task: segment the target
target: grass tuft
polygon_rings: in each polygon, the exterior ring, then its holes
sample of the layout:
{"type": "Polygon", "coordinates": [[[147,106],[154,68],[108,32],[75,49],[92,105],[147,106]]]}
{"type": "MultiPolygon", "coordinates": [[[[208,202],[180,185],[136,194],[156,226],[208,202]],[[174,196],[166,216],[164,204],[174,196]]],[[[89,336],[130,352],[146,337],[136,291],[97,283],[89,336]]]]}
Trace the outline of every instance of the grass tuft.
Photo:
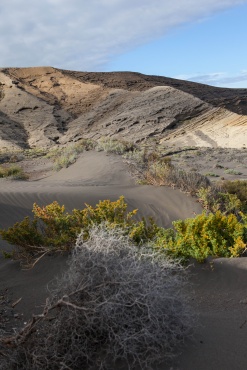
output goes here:
{"type": "Polygon", "coordinates": [[[78,142],[79,143],[69,145],[65,147],[61,147],[52,149],[49,152],[46,156],[47,158],[51,158],[52,159],[54,163],[54,167],[53,167],[55,171],[59,171],[60,169],[69,167],[71,164],[75,163],[79,155],[84,151],[90,150],[94,148],[95,144],[92,140],[88,139],[83,139],[78,142]]]}
{"type": "Polygon", "coordinates": [[[99,151],[104,151],[108,153],[120,154],[121,155],[127,152],[134,150],[134,144],[126,141],[115,139],[110,138],[106,137],[102,137],[102,138],[98,140],[98,142],[96,146],[96,150],[99,151]]]}
{"type": "Polygon", "coordinates": [[[0,166],[0,178],[9,178],[15,180],[24,180],[28,179],[28,175],[24,173],[24,172],[21,167],[14,165],[10,165],[12,166],[6,167],[0,166]]]}

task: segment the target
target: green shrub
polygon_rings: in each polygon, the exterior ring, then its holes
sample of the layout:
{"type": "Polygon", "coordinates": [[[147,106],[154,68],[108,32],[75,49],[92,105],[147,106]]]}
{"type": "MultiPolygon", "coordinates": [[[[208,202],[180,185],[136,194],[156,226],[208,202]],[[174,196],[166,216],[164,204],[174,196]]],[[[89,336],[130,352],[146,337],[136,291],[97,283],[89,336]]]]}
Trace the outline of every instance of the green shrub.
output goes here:
{"type": "Polygon", "coordinates": [[[169,231],[169,233],[164,233],[160,235],[157,241],[157,245],[164,248],[167,253],[180,258],[187,258],[194,257],[197,261],[202,262],[209,256],[226,257],[238,257],[246,250],[247,244],[247,225],[245,215],[243,218],[244,222],[239,222],[236,216],[232,214],[228,215],[224,215],[219,211],[207,215],[204,213],[192,219],[180,220],[173,222],[173,224],[175,231],[169,231]]]}
{"type": "Polygon", "coordinates": [[[222,183],[222,188],[227,192],[230,194],[236,195],[241,202],[242,204],[242,210],[246,212],[247,210],[247,181],[243,180],[236,180],[234,181],[224,181],[223,185],[222,183]]]}
{"type": "Polygon", "coordinates": [[[242,175],[242,172],[237,171],[233,169],[226,169],[224,172],[227,174],[238,175],[242,175]]]}
{"type": "Polygon", "coordinates": [[[13,257],[20,260],[29,266],[45,254],[64,251],[70,251],[73,247],[78,234],[82,231],[86,240],[93,226],[105,223],[109,229],[121,227],[126,235],[137,245],[141,245],[147,242],[151,242],[154,248],[176,257],[185,259],[192,257],[201,262],[209,256],[235,257],[240,255],[245,251],[247,240],[247,215],[240,213],[241,221],[233,214],[226,215],[218,210],[209,214],[204,213],[192,219],[173,221],[174,229],[165,229],[158,226],[153,219],[137,221],[133,219],[138,210],[127,212],[127,205],[124,200],[124,196],[113,202],[109,200],[100,201],[95,207],[88,205],[83,209],[74,209],[71,213],[65,212],[65,207],[55,202],[43,207],[33,204],[34,220],[27,217],[6,230],[0,230],[0,234],[4,240],[15,246],[13,257]]]}
{"type": "Polygon", "coordinates": [[[200,188],[197,193],[200,202],[204,208],[210,211],[215,212],[218,210],[226,214],[233,213],[238,216],[239,211],[244,209],[241,201],[236,194],[233,193],[223,192],[221,187],[217,187],[218,186],[210,186],[206,188],[200,188]]]}
{"type": "Polygon", "coordinates": [[[208,172],[210,173],[206,173],[205,176],[215,177],[219,177],[219,175],[212,172],[208,172]]]}
{"type": "Polygon", "coordinates": [[[88,205],[82,210],[74,209],[71,213],[65,212],[65,207],[59,205],[56,201],[42,208],[36,204],[33,205],[34,220],[27,217],[6,230],[0,230],[0,234],[4,240],[15,246],[14,257],[23,261],[28,265],[44,254],[59,251],[70,251],[74,244],[77,236],[83,228],[84,236],[87,237],[90,229],[93,225],[106,222],[111,229],[117,226],[122,227],[135,243],[142,243],[153,238],[159,229],[152,219],[148,222],[144,220],[137,222],[133,222],[133,216],[137,213],[137,209],[127,213],[127,206],[122,195],[117,201],[113,202],[109,200],[100,201],[95,207],[88,205]]]}
{"type": "Polygon", "coordinates": [[[29,158],[36,158],[41,157],[46,155],[47,151],[46,149],[42,148],[32,148],[30,149],[26,149],[22,152],[24,156],[24,157],[29,158]]]}

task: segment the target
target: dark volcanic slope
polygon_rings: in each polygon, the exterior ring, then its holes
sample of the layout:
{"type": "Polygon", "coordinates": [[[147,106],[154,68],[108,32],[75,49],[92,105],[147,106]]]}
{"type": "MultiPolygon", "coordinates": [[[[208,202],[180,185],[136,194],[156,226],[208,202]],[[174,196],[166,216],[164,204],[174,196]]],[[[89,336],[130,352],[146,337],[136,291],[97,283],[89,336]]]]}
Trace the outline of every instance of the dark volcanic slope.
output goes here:
{"type": "Polygon", "coordinates": [[[159,76],[151,76],[133,72],[79,72],[62,70],[63,73],[68,75],[83,82],[98,84],[108,88],[117,88],[132,91],[142,91],[157,86],[169,86],[190,94],[200,99],[217,107],[222,107],[241,115],[247,115],[247,89],[241,89],[219,88],[193,82],[175,79],[159,76]]]}
{"type": "Polygon", "coordinates": [[[78,72],[61,70],[48,67],[38,67],[34,68],[7,68],[0,70],[0,147],[30,147],[41,146],[46,147],[76,141],[83,137],[88,137],[97,139],[102,136],[109,136],[134,141],[141,141],[153,137],[160,142],[164,142],[168,145],[191,145],[206,146],[243,147],[247,142],[247,89],[221,89],[195,83],[156,76],[148,76],[137,73],[126,72],[96,73],[78,72]]]}

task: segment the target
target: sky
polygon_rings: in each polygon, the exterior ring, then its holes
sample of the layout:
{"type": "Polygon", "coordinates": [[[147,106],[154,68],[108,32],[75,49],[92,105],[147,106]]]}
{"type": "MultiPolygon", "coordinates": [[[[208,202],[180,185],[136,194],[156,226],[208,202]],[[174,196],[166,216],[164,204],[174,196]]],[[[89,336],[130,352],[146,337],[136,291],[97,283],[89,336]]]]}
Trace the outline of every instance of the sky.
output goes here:
{"type": "Polygon", "coordinates": [[[54,0],[0,0],[0,67],[52,66],[58,68],[85,71],[130,71],[183,79],[224,87],[247,88],[247,0],[54,0]]]}

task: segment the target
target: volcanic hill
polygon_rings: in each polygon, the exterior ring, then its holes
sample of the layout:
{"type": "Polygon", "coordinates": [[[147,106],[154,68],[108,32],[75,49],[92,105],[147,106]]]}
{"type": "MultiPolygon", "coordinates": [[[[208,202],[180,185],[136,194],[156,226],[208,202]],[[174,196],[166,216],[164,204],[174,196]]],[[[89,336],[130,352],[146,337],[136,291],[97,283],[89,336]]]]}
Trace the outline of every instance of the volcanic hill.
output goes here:
{"type": "Polygon", "coordinates": [[[9,148],[49,147],[70,142],[75,142],[83,138],[91,138],[96,139],[105,136],[139,142],[152,138],[162,144],[179,146],[197,146],[242,148],[247,145],[247,89],[238,89],[218,88],[191,82],[156,76],[149,76],[138,73],[126,72],[79,72],[63,70],[50,67],[37,67],[33,68],[0,68],[0,148],[9,148]]]}

